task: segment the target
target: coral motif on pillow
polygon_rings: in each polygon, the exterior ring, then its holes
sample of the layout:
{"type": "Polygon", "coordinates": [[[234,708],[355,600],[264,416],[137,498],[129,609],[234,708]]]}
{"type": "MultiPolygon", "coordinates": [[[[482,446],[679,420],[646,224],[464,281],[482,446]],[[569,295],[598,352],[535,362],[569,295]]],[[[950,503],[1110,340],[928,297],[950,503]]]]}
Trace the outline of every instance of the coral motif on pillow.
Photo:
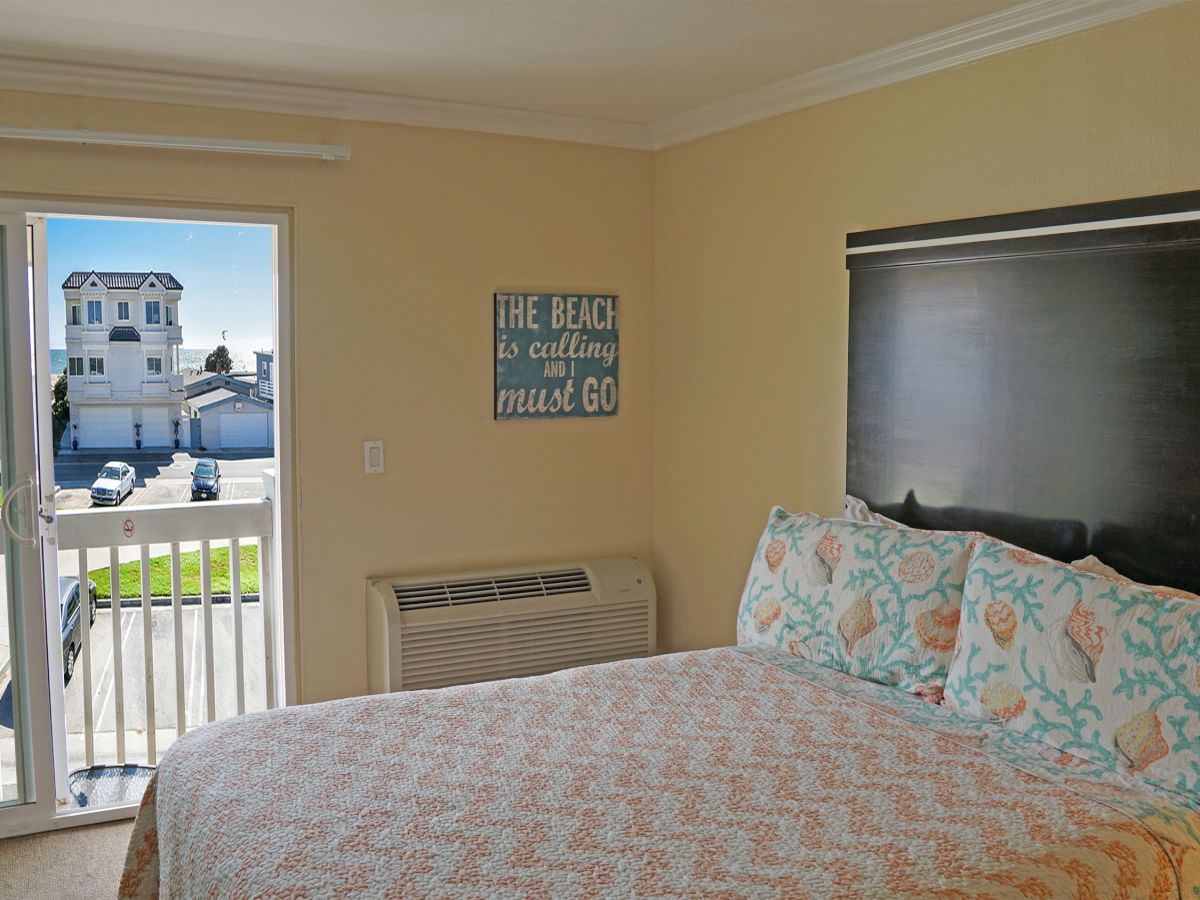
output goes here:
{"type": "Polygon", "coordinates": [[[1200,603],[1080,570],[987,538],[976,545],[966,577],[959,645],[950,669],[945,696],[946,706],[1005,725],[1075,755],[1139,777],[1164,788],[1194,796],[1200,792],[1200,603]]]}
{"type": "Polygon", "coordinates": [[[738,643],[772,646],[861,678],[893,685],[938,700],[956,642],[964,576],[975,534],[930,532],[793,514],[777,507],[772,511],[754,557],[738,613],[738,643]]]}

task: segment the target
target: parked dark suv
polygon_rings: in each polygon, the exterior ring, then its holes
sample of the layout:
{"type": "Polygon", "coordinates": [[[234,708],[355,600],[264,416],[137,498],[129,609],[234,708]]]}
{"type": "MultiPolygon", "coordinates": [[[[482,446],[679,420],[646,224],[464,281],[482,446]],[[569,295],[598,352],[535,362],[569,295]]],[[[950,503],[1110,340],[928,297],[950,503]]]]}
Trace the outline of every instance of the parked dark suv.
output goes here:
{"type": "MultiPolygon", "coordinates": [[[[79,584],[79,578],[72,576],[65,576],[59,578],[60,590],[60,614],[63,654],[64,685],[69,683],[82,648],[82,627],[80,611],[81,606],[79,584]]],[[[89,578],[88,585],[89,597],[88,601],[89,623],[94,625],[97,607],[96,586],[89,578]]]]}
{"type": "Polygon", "coordinates": [[[220,487],[220,472],[217,462],[209,457],[198,460],[192,473],[191,500],[219,499],[220,487]]]}

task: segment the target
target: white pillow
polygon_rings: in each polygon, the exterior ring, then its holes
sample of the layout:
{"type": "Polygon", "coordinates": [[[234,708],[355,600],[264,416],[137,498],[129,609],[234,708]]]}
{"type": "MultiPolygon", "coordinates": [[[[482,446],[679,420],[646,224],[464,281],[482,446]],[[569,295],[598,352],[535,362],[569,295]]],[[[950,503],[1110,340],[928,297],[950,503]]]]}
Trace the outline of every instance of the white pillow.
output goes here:
{"type": "Polygon", "coordinates": [[[845,500],[845,518],[854,521],[885,525],[898,528],[906,528],[910,527],[870,510],[865,501],[847,494],[845,500]]]}
{"type": "Polygon", "coordinates": [[[1071,565],[1075,568],[1091,574],[1100,575],[1125,585],[1144,588],[1156,595],[1200,600],[1200,596],[1183,590],[1166,586],[1154,586],[1137,583],[1121,575],[1118,571],[1104,563],[1094,555],[1090,555],[1082,559],[1074,561],[1071,565]]]}

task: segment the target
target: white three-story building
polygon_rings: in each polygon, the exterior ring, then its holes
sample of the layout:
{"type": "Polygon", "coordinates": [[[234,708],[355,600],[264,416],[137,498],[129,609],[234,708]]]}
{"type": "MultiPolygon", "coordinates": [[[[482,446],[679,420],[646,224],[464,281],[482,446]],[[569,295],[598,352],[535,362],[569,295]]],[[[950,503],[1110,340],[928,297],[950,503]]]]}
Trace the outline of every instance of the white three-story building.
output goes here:
{"type": "Polygon", "coordinates": [[[62,285],[66,307],[67,395],[70,406],[70,424],[63,443],[83,448],[133,448],[175,447],[181,435],[184,392],[178,352],[182,341],[179,308],[183,286],[168,272],[73,272],[62,285]]]}

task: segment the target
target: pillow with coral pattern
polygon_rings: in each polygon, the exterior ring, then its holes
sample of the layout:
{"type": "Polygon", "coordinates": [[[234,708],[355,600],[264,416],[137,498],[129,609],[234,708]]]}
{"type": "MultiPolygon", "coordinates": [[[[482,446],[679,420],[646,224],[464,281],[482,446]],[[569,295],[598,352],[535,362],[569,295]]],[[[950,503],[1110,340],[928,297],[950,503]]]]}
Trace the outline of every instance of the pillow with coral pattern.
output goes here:
{"type": "Polygon", "coordinates": [[[939,699],[957,637],[963,581],[975,533],[924,531],[790,513],[777,506],[772,512],[755,554],[738,612],[738,643],[769,645],[870,681],[891,685],[935,699],[939,699]]]}
{"type": "Polygon", "coordinates": [[[1195,799],[1200,790],[1200,602],[1161,594],[1143,585],[1123,583],[986,538],[977,543],[967,572],[959,645],[950,668],[945,700],[948,707],[1002,724],[1065,751],[1195,799]]]}

